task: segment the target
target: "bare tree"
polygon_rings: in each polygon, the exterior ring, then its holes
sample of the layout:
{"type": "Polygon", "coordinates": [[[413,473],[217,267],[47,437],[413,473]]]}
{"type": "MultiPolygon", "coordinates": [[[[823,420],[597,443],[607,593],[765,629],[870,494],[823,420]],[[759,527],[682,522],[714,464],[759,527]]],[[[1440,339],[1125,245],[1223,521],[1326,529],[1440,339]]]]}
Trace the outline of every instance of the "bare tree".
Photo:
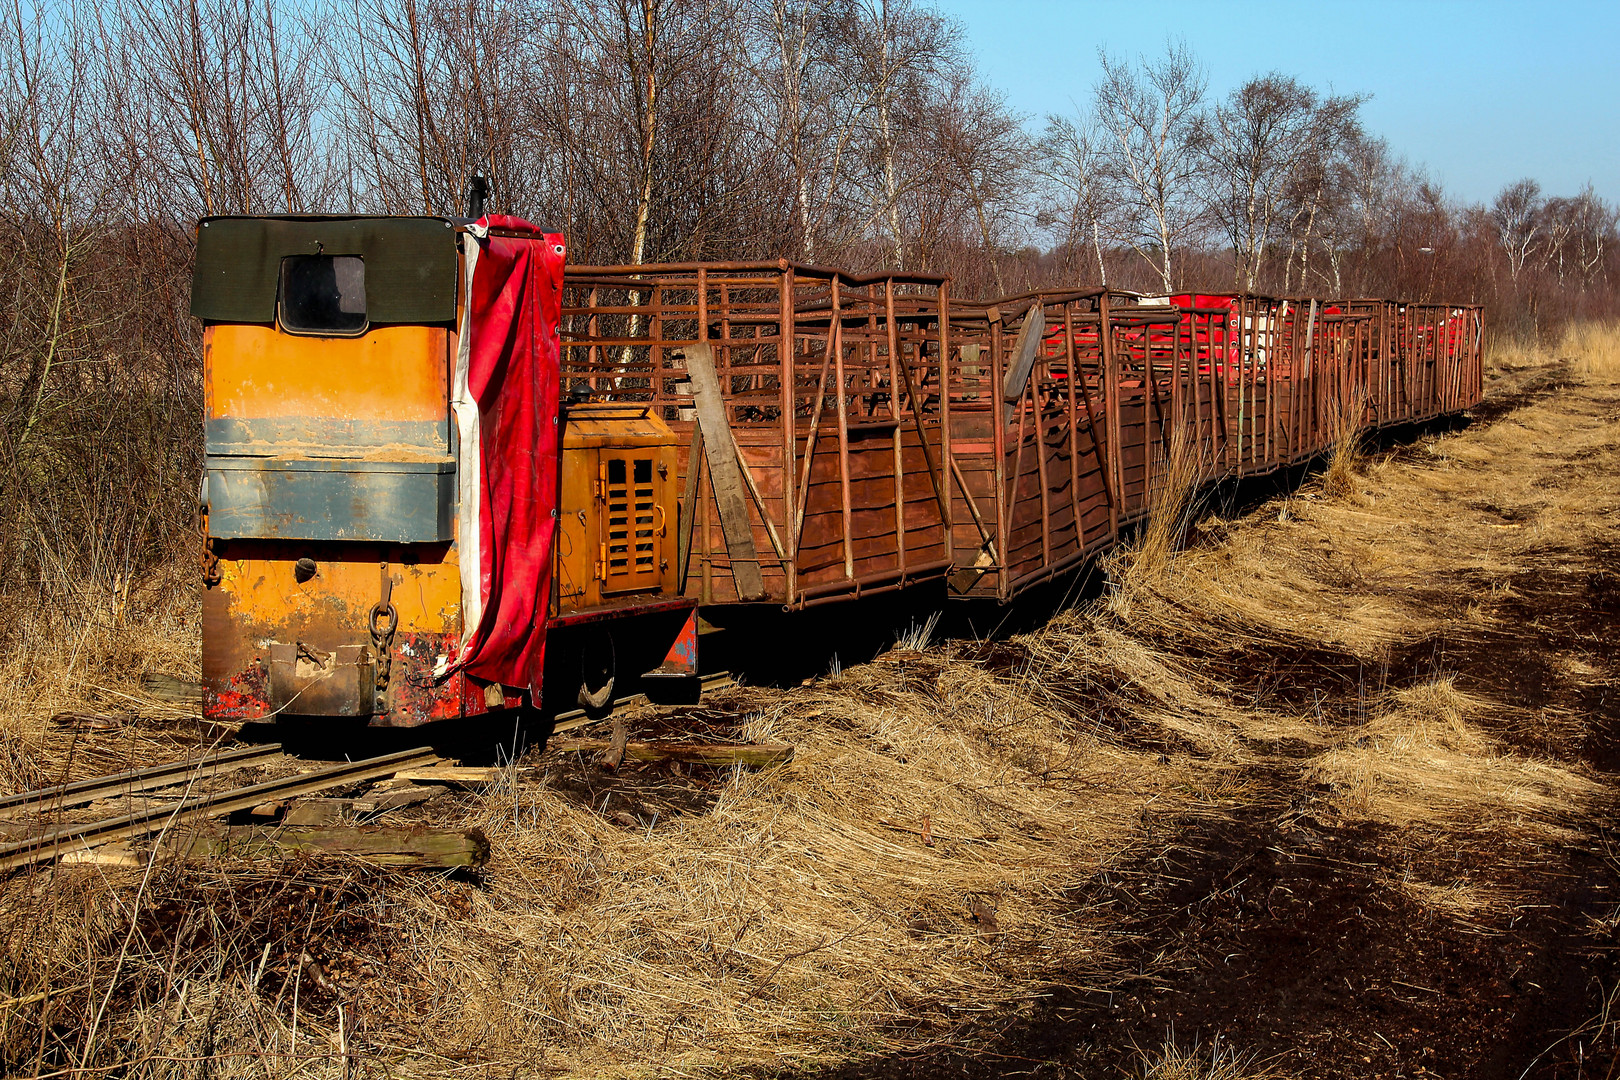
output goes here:
{"type": "Polygon", "coordinates": [[[1195,234],[1203,216],[1198,194],[1201,159],[1195,143],[1196,123],[1206,87],[1205,73],[1184,42],[1170,44],[1161,58],[1132,67],[1099,52],[1104,75],[1095,92],[1098,121],[1109,137],[1103,161],[1125,195],[1123,240],[1156,270],[1166,293],[1175,290],[1174,252],[1195,234]]]}
{"type": "Polygon", "coordinates": [[[1576,240],[1574,258],[1582,277],[1583,289],[1591,287],[1606,277],[1606,254],[1614,249],[1617,225],[1620,221],[1620,209],[1597,196],[1590,181],[1572,201],[1571,212],[1576,225],[1574,231],[1576,240]]]}
{"type": "Polygon", "coordinates": [[[1530,178],[1525,178],[1504,188],[1492,203],[1490,213],[1497,232],[1499,242],[1507,258],[1511,278],[1516,282],[1529,258],[1536,252],[1543,229],[1542,214],[1544,204],[1539,183],[1530,178]]]}
{"type": "Polygon", "coordinates": [[[274,0],[135,0],[103,25],[108,91],[108,135],[122,140],[124,156],[143,163],[132,175],[155,184],[148,201],[164,215],[183,220],[205,213],[305,212],[326,206],[332,193],[331,150],[319,119],[329,105],[319,67],[323,47],[306,18],[284,12],[274,0]]]}
{"type": "Polygon", "coordinates": [[[1196,123],[1196,142],[1208,166],[1211,212],[1232,245],[1236,288],[1254,291],[1260,284],[1264,260],[1291,182],[1305,166],[1317,113],[1317,95],[1295,79],[1275,72],[1248,80],[1196,123]]]}
{"type": "Polygon", "coordinates": [[[969,71],[957,69],[947,81],[944,94],[931,108],[936,148],[949,180],[969,204],[999,294],[1006,291],[1000,253],[1022,219],[1029,179],[1031,145],[1019,117],[1009,111],[1003,97],[980,86],[969,71]]]}
{"type": "Polygon", "coordinates": [[[814,263],[820,256],[819,236],[837,196],[857,123],[850,106],[853,73],[840,61],[838,43],[841,6],[837,0],[749,0],[751,69],[760,109],[759,126],[774,147],[791,185],[794,253],[814,263]]]}
{"type": "Polygon", "coordinates": [[[845,45],[858,91],[857,111],[865,120],[871,215],[870,222],[882,225],[895,267],[908,267],[901,201],[910,186],[926,178],[926,170],[906,170],[906,142],[921,133],[923,107],[936,87],[936,79],[946,66],[959,62],[961,28],[911,0],[858,0],[845,23],[845,45]]]}
{"type": "Polygon", "coordinates": [[[1315,103],[1299,149],[1289,173],[1288,195],[1292,210],[1289,222],[1290,258],[1285,267],[1283,286],[1285,293],[1292,288],[1293,254],[1299,255],[1299,286],[1308,289],[1311,250],[1317,237],[1317,225],[1346,172],[1344,154],[1355,146],[1361,133],[1358,116],[1363,95],[1331,96],[1315,103]]]}
{"type": "Polygon", "coordinates": [[[1045,220],[1060,223],[1063,249],[1068,253],[1081,243],[1089,244],[1095,259],[1098,282],[1106,286],[1108,281],[1104,250],[1104,233],[1112,234],[1116,199],[1103,174],[1098,132],[1095,128],[1073,118],[1050,115],[1035,153],[1036,170],[1045,185],[1048,208],[1042,213],[1045,220]]]}

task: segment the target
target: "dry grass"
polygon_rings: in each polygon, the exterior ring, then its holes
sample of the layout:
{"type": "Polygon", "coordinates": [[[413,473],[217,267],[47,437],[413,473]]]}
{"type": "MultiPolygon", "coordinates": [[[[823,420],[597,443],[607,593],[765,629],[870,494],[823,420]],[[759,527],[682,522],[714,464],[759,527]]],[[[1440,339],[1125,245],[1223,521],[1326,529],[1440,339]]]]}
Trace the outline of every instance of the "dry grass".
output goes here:
{"type": "MultiPolygon", "coordinates": [[[[1220,820],[1288,777],[1308,811],[1325,820],[1393,826],[1392,836],[1481,832],[1552,845],[1573,834],[1606,792],[1584,767],[1510,745],[1522,713],[1460,688],[1446,673],[1390,670],[1397,651],[1438,631],[1486,634],[1503,629],[1515,586],[1553,550],[1591,551],[1616,541],[1612,475],[1620,457],[1613,394],[1595,385],[1525,407],[1495,423],[1347,468],[1350,494],[1309,491],[1206,529],[1213,542],[1178,553],[1197,481],[1190,464],[1164,473],[1178,509],[1113,561],[1115,589],[1102,604],[1062,614],[1039,632],[998,643],[930,642],[932,626],[912,626],[903,650],[788,693],[735,689],[724,707],[745,717],[739,737],[793,742],[795,761],[775,771],[685,779],[703,790],[707,808],[658,816],[630,796],[579,798],[551,757],[541,778],[498,784],[465,803],[464,816],[493,839],[495,859],[481,883],[379,876],[328,864],[163,869],[141,890],[140,876],[63,867],[7,890],[3,996],[26,997],[56,987],[48,1010],[11,1009],[0,1032],[12,1072],[133,1062],[127,1076],[174,1075],[185,1057],[216,1055],[215,1073],[344,1072],[343,1047],[403,1075],[445,1075],[462,1066],[596,1076],[676,1074],[828,1064],[958,1039],[978,1020],[1021,1007],[1050,984],[1116,987],[1125,967],[1115,912],[1079,900],[1098,871],[1148,858],[1174,839],[1145,821],[1220,820]],[[206,929],[178,943],[153,911],[206,929]],[[309,954],[330,988],[310,991],[309,954]]],[[[1118,1064],[1147,1078],[1276,1076],[1239,1047],[1174,1041],[1118,1064]]],[[[1495,885],[1412,879],[1394,884],[1438,918],[1488,920],[1513,898],[1495,885]]],[[[115,636],[86,638],[77,670],[137,671],[115,636]]],[[[65,685],[13,708],[26,722],[74,691],[65,685]]],[[[1609,676],[1597,658],[1572,656],[1560,669],[1579,679],[1609,676]]],[[[23,739],[22,759],[59,749],[23,739]]]]}
{"type": "Polygon", "coordinates": [[[1283,1080],[1286,1074],[1278,1070],[1273,1063],[1260,1061],[1254,1054],[1243,1052],[1222,1043],[1217,1035],[1207,1046],[1196,1042],[1184,1046],[1177,1043],[1172,1033],[1161,1050],[1145,1052],[1140,1073],[1141,1080],[1283,1080]]]}
{"type": "Polygon", "coordinates": [[[1522,372],[1531,368],[1542,366],[1549,362],[1549,357],[1533,338],[1527,337],[1506,336],[1493,333],[1487,337],[1485,348],[1484,367],[1487,376],[1497,376],[1522,372]]]}
{"type": "Polygon", "coordinates": [[[1573,807],[1592,805],[1602,798],[1607,786],[1564,765],[1512,753],[1476,723],[1490,704],[1459,692],[1450,681],[1435,681],[1391,692],[1387,705],[1334,748],[1314,759],[1307,775],[1311,781],[1328,787],[1332,808],[1351,820],[1372,820],[1405,828],[1426,824],[1487,829],[1505,826],[1519,830],[1536,829],[1555,837],[1567,835],[1573,807]]]}
{"type": "Polygon", "coordinates": [[[1329,453],[1326,468],[1319,482],[1322,492],[1330,498],[1353,499],[1358,495],[1357,478],[1366,463],[1361,448],[1361,433],[1359,425],[1365,409],[1359,398],[1347,406],[1333,408],[1329,420],[1333,438],[1332,449],[1329,453]]]}
{"type": "Polygon", "coordinates": [[[178,756],[198,737],[194,709],[154,698],[142,689],[141,675],[154,670],[192,678],[198,677],[200,633],[194,565],[173,563],[114,594],[85,594],[64,610],[13,597],[0,597],[6,621],[0,647],[0,788],[19,790],[178,756]],[[132,722],[119,730],[88,736],[50,724],[51,715],[66,709],[130,716],[132,722]]]}
{"type": "Polygon", "coordinates": [[[861,665],[783,704],[764,694],[744,736],[792,741],[801,749],[791,766],[766,775],[733,774],[708,812],[655,827],[627,829],[543,787],[511,793],[491,793],[482,822],[500,853],[491,875],[500,886],[477,901],[475,931],[449,927],[433,951],[461,956],[457,980],[471,996],[495,990],[501,1010],[534,1018],[536,1042],[513,1053],[545,1055],[597,1075],[637,1071],[652,1060],[684,1069],[804,1060],[900,1046],[1024,997],[1045,973],[1106,980],[1110,952],[1096,925],[1061,899],[1066,889],[1131,845],[1135,814],[1174,778],[1149,774],[1139,756],[1085,736],[1059,711],[1039,708],[974,662],[937,659],[909,673],[902,663],[861,665]],[[535,942],[516,956],[477,942],[535,942]]]}
{"type": "Polygon", "coordinates": [[[1559,356],[1570,361],[1574,374],[1584,382],[1591,384],[1612,384],[1620,380],[1620,322],[1608,321],[1570,323],[1564,330],[1556,350],[1559,356]]]}

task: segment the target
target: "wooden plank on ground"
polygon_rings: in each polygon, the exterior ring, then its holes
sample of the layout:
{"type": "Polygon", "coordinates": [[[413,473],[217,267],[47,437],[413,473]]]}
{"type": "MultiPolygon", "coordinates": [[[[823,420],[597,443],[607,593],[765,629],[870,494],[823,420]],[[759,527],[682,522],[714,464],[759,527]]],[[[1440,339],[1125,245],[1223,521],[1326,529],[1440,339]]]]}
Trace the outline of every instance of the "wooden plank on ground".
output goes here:
{"type": "Polygon", "coordinates": [[[160,672],[148,672],[142,676],[142,689],[150,696],[159,700],[183,704],[201,704],[203,696],[203,685],[197,681],[160,672]]]}
{"type": "Polygon", "coordinates": [[[337,825],[349,819],[367,817],[416,806],[450,790],[449,785],[413,782],[406,787],[388,790],[376,790],[361,797],[333,799],[302,799],[291,804],[281,816],[280,825],[288,827],[319,827],[337,825]]]}
{"type": "Polygon", "coordinates": [[[233,828],[181,838],[168,844],[174,855],[183,858],[278,858],[293,855],[317,855],[350,857],[385,866],[415,869],[477,868],[487,862],[491,846],[482,831],[368,826],[335,827],[233,828]]]}
{"type": "MultiPolygon", "coordinates": [[[[783,764],[793,759],[794,747],[786,744],[664,743],[629,742],[624,745],[623,759],[646,762],[675,761],[716,766],[742,765],[756,769],[783,764]]],[[[576,739],[552,739],[547,748],[563,752],[604,752],[614,747],[610,740],[580,738],[576,739]]]]}
{"type": "MultiPolygon", "coordinates": [[[[432,783],[461,786],[493,783],[504,778],[512,772],[511,768],[499,767],[440,766],[436,767],[404,770],[394,773],[394,779],[407,780],[417,784],[432,783]]],[[[520,775],[526,770],[519,769],[520,775]]]]}

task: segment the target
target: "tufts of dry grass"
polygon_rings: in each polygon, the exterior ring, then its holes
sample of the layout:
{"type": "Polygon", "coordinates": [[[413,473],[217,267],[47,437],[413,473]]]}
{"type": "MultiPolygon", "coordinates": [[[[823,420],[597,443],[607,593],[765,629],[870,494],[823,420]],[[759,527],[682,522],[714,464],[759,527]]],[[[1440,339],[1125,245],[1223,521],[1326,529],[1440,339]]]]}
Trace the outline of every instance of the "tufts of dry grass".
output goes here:
{"type": "Polygon", "coordinates": [[[1532,337],[1509,336],[1493,333],[1487,337],[1483,365],[1486,375],[1496,377],[1513,374],[1544,365],[1548,362],[1548,358],[1538,342],[1532,337]]]}
{"type": "Polygon", "coordinates": [[[154,671],[195,678],[199,670],[200,624],[197,610],[196,571],[192,563],[167,564],[114,595],[87,589],[68,612],[15,597],[0,597],[8,619],[0,639],[0,789],[20,790],[179,756],[199,738],[195,707],[156,699],[142,689],[141,675],[154,671]],[[89,736],[50,724],[51,715],[68,709],[127,717],[129,722],[117,730],[89,736]]]}
{"type": "Polygon", "coordinates": [[[653,1060],[680,1069],[817,1060],[902,1047],[949,1032],[965,1019],[1017,1003],[1043,977],[1106,981],[1114,964],[1108,942],[1085,911],[1061,900],[1078,880],[1131,846],[1135,816],[1172,778],[1151,775],[1141,757],[1079,731],[1064,711],[1041,707],[970,659],[945,655],[921,664],[880,663],[859,666],[785,702],[743,694],[745,704],[757,706],[743,737],[791,741],[800,749],[790,766],[765,774],[732,773],[705,814],[656,824],[633,804],[618,807],[646,823],[629,829],[544,787],[490,793],[480,820],[499,852],[470,927],[447,927],[428,947],[460,958],[454,979],[469,1007],[534,1018],[526,1040],[509,1048],[513,1061],[534,1053],[596,1075],[634,1072],[653,1060]],[[531,942],[516,954],[489,944],[531,942]]]}
{"type": "Polygon", "coordinates": [[[1333,408],[1329,421],[1334,437],[1326,468],[1320,482],[1321,491],[1330,498],[1353,499],[1357,497],[1357,476],[1366,463],[1361,448],[1360,421],[1365,412],[1362,402],[1358,399],[1347,406],[1333,408]]]}
{"type": "Polygon", "coordinates": [[[1568,359],[1577,378],[1588,384],[1612,384],[1620,381],[1620,321],[1584,321],[1571,323],[1565,327],[1556,350],[1559,357],[1568,359]]]}
{"type": "Polygon", "coordinates": [[[1286,1074],[1278,1070],[1274,1063],[1262,1061],[1254,1054],[1242,1052],[1222,1042],[1217,1034],[1207,1046],[1196,1041],[1187,1047],[1178,1043],[1172,1032],[1161,1049],[1145,1052],[1139,1073],[1141,1080],[1283,1080],[1286,1074]]]}
{"type": "Polygon", "coordinates": [[[1310,764],[1308,778],[1330,790],[1329,805],[1350,820],[1371,820],[1406,828],[1424,824],[1443,824],[1474,829],[1510,826],[1519,830],[1539,830],[1553,837],[1566,836],[1572,807],[1591,805],[1603,797],[1605,785],[1564,765],[1512,753],[1476,722],[1492,705],[1458,691],[1450,680],[1439,680],[1392,691],[1386,706],[1310,764]]]}
{"type": "MultiPolygon", "coordinates": [[[[1103,562],[1112,587],[1109,596],[1109,608],[1122,617],[1128,617],[1134,596],[1162,584],[1177,566],[1174,557],[1191,529],[1198,507],[1198,492],[1205,478],[1205,465],[1198,448],[1179,427],[1152,478],[1153,512],[1130,539],[1103,562]]],[[[1158,457],[1157,446],[1151,451],[1158,457]]]]}
{"type": "Polygon", "coordinates": [[[404,896],[423,891],[423,884],[350,864],[285,864],[199,868],[168,866],[117,870],[95,865],[52,867],[12,885],[0,899],[0,1065],[8,1075],[39,1071],[155,1077],[190,1076],[199,1065],[221,1078],[318,1069],[317,1075],[349,1075],[351,1040],[387,1041],[401,1033],[365,1025],[385,1000],[399,1011],[431,1015],[431,986],[389,970],[398,946],[386,933],[404,896]],[[364,1010],[348,988],[361,974],[371,978],[364,1010]]]}

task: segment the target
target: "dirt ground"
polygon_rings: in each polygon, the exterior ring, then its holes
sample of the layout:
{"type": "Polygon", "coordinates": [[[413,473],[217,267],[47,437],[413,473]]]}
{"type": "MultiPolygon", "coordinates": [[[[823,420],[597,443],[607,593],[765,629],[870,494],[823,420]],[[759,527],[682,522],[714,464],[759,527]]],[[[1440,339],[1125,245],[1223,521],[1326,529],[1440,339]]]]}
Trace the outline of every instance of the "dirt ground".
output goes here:
{"type": "MultiPolygon", "coordinates": [[[[586,755],[529,750],[504,782],[408,813],[487,833],[495,855],[479,876],[413,877],[330,863],[162,866],[145,873],[68,866],[13,880],[0,893],[0,1048],[7,1074],[115,1070],[122,1075],[735,1075],[832,1078],[986,1076],[1606,1078],[1620,1074],[1620,864],[1611,848],[1620,742],[1614,637],[1620,574],[1620,385],[1560,356],[1495,367],[1484,408],[1455,430],[1408,433],[1290,494],[1212,493],[1192,516],[1188,547],[1168,558],[1142,547],[1111,562],[1105,591],[1028,633],[930,642],[918,626],[891,652],[788,689],[738,687],[693,710],[651,710],[632,721],[633,737],[781,740],[797,748],[792,764],[765,773],[633,765],[611,774],[586,755]]],[[[115,733],[74,735],[74,761],[117,761],[179,738],[186,721],[160,708],[115,733]]],[[[61,773],[64,736],[38,715],[7,716],[6,764],[18,777],[61,773]]],[[[137,698],[138,670],[96,676],[105,693],[137,698]]]]}

